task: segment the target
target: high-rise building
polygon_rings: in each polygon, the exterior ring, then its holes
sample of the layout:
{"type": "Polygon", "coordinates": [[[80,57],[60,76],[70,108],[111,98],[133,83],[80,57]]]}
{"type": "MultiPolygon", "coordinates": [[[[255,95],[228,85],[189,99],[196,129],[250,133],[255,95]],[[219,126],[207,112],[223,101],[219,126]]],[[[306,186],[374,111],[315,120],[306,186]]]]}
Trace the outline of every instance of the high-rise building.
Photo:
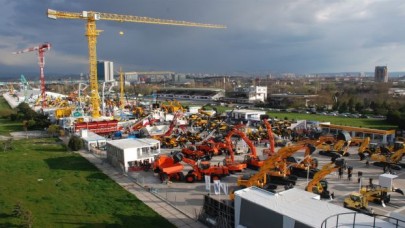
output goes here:
{"type": "Polygon", "coordinates": [[[374,78],[375,76],[375,82],[388,82],[388,71],[387,66],[376,66],[375,69],[375,73],[374,78]]]}
{"type": "Polygon", "coordinates": [[[114,81],[114,75],[113,66],[113,62],[109,61],[97,61],[97,68],[98,80],[109,81],[114,81]]]}

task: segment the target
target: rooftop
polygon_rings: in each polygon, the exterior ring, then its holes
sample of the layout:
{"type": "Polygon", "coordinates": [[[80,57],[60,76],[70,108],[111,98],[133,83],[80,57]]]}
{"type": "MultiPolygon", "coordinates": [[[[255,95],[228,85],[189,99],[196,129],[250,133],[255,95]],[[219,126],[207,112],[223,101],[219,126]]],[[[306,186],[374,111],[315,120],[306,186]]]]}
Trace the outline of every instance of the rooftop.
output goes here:
{"type": "MultiPolygon", "coordinates": [[[[354,212],[353,211],[327,202],[328,201],[319,200],[319,195],[302,190],[294,188],[278,193],[272,193],[265,190],[254,187],[243,189],[235,192],[235,196],[259,205],[264,208],[268,209],[287,216],[295,220],[313,227],[321,227],[322,222],[329,217],[337,214],[354,212]]],[[[373,227],[373,217],[358,213],[355,218],[356,226],[373,227]]],[[[352,215],[339,216],[339,227],[353,227],[354,220],[352,215]]],[[[394,225],[379,219],[376,219],[376,227],[387,227],[385,228],[395,227],[394,225]]],[[[328,224],[336,224],[336,217],[332,217],[328,219],[328,224]]]]}
{"type": "Polygon", "coordinates": [[[159,143],[159,140],[152,139],[148,138],[144,138],[140,139],[136,138],[135,139],[129,138],[131,139],[123,139],[117,140],[107,141],[107,145],[108,144],[112,145],[121,149],[138,148],[150,147],[154,145],[159,143]]]}

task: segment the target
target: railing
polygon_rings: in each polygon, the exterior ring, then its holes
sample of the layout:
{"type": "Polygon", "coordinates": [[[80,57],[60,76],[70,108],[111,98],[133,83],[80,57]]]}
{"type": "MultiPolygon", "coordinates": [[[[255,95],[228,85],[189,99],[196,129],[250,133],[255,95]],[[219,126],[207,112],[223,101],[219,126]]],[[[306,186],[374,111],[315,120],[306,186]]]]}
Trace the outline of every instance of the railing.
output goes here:
{"type": "Polygon", "coordinates": [[[343,224],[339,224],[339,219],[343,216],[352,215],[353,217],[353,223],[352,221],[353,228],[356,227],[379,227],[381,226],[376,226],[376,219],[380,218],[385,222],[392,224],[392,227],[399,228],[404,228],[405,222],[405,221],[392,217],[377,214],[369,215],[372,224],[356,223],[356,218],[359,213],[355,212],[348,212],[344,213],[340,213],[335,215],[330,216],[323,221],[321,225],[321,228],[335,227],[339,227],[343,226],[344,227],[348,227],[347,221],[343,224]],[[333,223],[335,222],[330,222],[328,227],[328,220],[334,218],[336,217],[336,221],[334,225],[333,223]]]}

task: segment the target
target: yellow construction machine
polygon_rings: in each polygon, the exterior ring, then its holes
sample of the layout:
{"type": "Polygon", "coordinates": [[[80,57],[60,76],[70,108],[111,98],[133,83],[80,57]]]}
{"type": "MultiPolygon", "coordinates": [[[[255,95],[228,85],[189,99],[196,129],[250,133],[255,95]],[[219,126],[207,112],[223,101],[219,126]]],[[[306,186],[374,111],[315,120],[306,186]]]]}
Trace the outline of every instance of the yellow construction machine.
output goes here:
{"type": "MultiPolygon", "coordinates": [[[[390,195],[387,193],[392,191],[386,187],[383,187],[379,185],[369,185],[365,186],[362,186],[359,192],[353,192],[348,196],[344,200],[343,207],[362,212],[367,214],[371,214],[371,211],[368,205],[369,202],[373,202],[385,206],[386,203],[389,203],[390,199],[390,195]]],[[[399,194],[405,195],[401,189],[394,189],[394,192],[401,193],[399,194]]]]}
{"type": "Polygon", "coordinates": [[[315,174],[313,178],[308,184],[306,188],[306,191],[312,192],[318,194],[323,198],[327,198],[327,199],[331,198],[331,194],[330,193],[327,189],[328,188],[328,184],[326,180],[324,180],[325,177],[331,173],[339,169],[339,168],[343,168],[346,164],[345,160],[341,158],[339,158],[332,162],[325,165],[317,172],[315,174]]]}

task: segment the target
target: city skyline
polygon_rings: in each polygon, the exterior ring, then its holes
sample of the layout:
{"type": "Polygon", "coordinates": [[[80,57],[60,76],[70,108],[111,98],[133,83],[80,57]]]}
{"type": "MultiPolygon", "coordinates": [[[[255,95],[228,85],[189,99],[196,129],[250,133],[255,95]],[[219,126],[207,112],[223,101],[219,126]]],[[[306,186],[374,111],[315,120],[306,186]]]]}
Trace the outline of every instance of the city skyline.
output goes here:
{"type": "Polygon", "coordinates": [[[377,0],[341,1],[335,2],[319,0],[281,1],[260,0],[254,1],[231,0],[183,1],[179,0],[167,1],[158,0],[150,1],[137,1],[123,0],[113,4],[106,0],[100,0],[96,2],[75,0],[67,1],[48,0],[39,2],[24,0],[18,1],[4,0],[0,30],[0,77],[5,75],[39,71],[38,60],[35,52],[16,55],[10,53],[47,42],[52,43],[52,49],[45,54],[45,72],[72,74],[88,74],[88,48],[84,20],[48,19],[46,13],[48,8],[62,11],[79,12],[84,10],[206,23],[227,25],[227,29],[211,29],[168,26],[134,23],[121,23],[105,21],[97,21],[97,28],[103,31],[98,39],[97,49],[98,59],[113,61],[118,70],[120,66],[126,71],[151,71],[160,70],[180,72],[228,73],[233,72],[270,72],[314,73],[333,72],[372,72],[375,66],[388,66],[388,72],[405,71],[404,57],[405,49],[403,38],[405,34],[402,24],[405,18],[405,2],[398,0],[377,0]]]}

